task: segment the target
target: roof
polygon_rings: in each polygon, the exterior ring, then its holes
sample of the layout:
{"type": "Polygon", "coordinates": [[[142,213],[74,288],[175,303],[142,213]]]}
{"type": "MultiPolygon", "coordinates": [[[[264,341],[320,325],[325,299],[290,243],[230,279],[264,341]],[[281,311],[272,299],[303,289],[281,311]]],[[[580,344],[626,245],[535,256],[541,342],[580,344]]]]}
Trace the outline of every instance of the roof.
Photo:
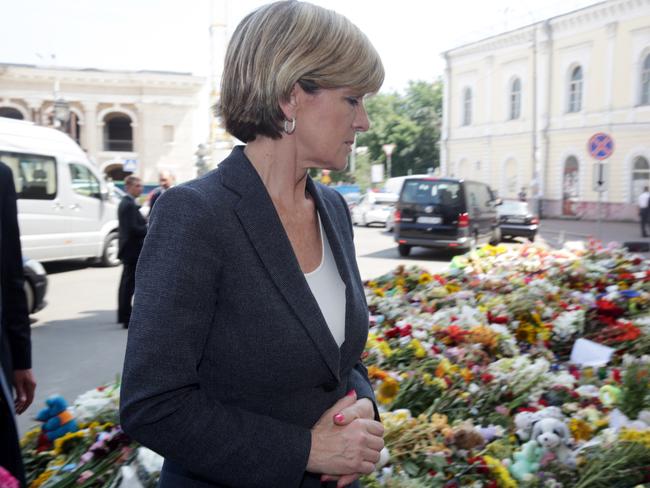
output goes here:
{"type": "Polygon", "coordinates": [[[69,159],[87,160],[87,156],[77,143],[66,134],[58,130],[36,125],[31,122],[17,120],[0,117],[0,150],[20,152],[32,154],[55,155],[65,154],[69,159]]]}

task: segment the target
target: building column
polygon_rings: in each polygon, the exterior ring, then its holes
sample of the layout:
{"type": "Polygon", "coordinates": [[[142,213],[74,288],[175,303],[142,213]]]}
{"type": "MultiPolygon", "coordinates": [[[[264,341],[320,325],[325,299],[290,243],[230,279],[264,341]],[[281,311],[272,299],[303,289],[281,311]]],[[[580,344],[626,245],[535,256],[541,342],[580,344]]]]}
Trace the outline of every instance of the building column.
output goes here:
{"type": "Polygon", "coordinates": [[[450,126],[451,116],[450,111],[451,89],[451,61],[449,55],[445,52],[444,57],[446,62],[443,78],[443,110],[441,134],[440,157],[440,175],[445,176],[449,176],[450,172],[449,163],[449,156],[450,156],[448,144],[450,132],[450,126]]]}
{"type": "Polygon", "coordinates": [[[616,42],[617,34],[618,22],[612,22],[606,25],[607,39],[607,44],[605,62],[602,68],[606,70],[605,81],[605,104],[604,109],[607,113],[606,118],[609,125],[611,122],[611,114],[613,106],[613,97],[614,77],[615,75],[614,70],[616,42]]]}
{"type": "Polygon", "coordinates": [[[98,138],[97,103],[85,101],[82,104],[84,112],[84,125],[83,127],[80,141],[83,148],[87,151],[88,155],[97,160],[99,148],[98,147],[98,138]]]}

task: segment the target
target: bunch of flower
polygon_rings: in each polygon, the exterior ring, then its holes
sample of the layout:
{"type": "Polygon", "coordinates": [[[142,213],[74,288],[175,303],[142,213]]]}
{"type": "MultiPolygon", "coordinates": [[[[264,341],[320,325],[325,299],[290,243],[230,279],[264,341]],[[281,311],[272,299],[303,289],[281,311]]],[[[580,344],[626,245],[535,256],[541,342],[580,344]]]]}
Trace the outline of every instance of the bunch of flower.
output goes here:
{"type": "Polygon", "coordinates": [[[584,248],[553,250],[530,244],[511,249],[488,246],[453,260],[449,273],[433,275],[421,269],[401,267],[366,284],[372,326],[364,357],[382,409],[390,464],[363,481],[369,486],[511,487],[524,486],[573,487],[575,482],[589,487],[599,472],[611,487],[627,476],[641,484],[648,473],[638,467],[648,460],[650,428],[650,385],[646,367],[650,369],[650,263],[617,247],[603,247],[592,241],[584,248]],[[526,439],[533,439],[533,422],[551,415],[567,427],[568,437],[561,442],[564,450],[542,449],[544,455],[523,479],[514,478],[510,470],[526,439]],[[595,368],[572,365],[567,362],[573,342],[581,336],[618,349],[613,366],[595,368]],[[528,412],[531,424],[515,424],[515,416],[528,412]],[[618,471],[612,471],[605,463],[613,463],[618,471]]]}

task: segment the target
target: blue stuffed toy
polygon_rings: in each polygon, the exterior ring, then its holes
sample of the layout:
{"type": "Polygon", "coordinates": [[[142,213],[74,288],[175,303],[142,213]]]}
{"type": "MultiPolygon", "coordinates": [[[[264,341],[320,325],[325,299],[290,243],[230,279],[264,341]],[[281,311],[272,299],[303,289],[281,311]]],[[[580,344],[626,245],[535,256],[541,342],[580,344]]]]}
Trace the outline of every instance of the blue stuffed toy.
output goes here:
{"type": "Polygon", "coordinates": [[[42,432],[47,438],[51,442],[69,432],[76,432],[78,429],[78,425],[71,412],[67,408],[67,404],[64,398],[59,395],[55,395],[46,400],[47,407],[41,410],[36,416],[36,420],[43,422],[42,432]]]}

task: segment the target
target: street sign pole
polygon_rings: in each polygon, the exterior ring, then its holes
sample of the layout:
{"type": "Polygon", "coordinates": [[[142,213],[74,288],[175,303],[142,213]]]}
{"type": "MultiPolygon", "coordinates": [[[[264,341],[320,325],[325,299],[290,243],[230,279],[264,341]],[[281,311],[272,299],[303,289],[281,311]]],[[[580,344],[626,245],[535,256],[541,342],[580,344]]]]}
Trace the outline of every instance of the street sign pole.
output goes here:
{"type": "Polygon", "coordinates": [[[587,144],[588,151],[593,158],[597,160],[597,167],[593,169],[595,174],[594,183],[594,189],[598,194],[598,200],[597,234],[599,239],[602,240],[602,198],[603,192],[607,190],[607,184],[608,176],[604,161],[611,156],[614,150],[614,143],[613,138],[609,135],[601,132],[593,135],[589,140],[587,144]]]}

